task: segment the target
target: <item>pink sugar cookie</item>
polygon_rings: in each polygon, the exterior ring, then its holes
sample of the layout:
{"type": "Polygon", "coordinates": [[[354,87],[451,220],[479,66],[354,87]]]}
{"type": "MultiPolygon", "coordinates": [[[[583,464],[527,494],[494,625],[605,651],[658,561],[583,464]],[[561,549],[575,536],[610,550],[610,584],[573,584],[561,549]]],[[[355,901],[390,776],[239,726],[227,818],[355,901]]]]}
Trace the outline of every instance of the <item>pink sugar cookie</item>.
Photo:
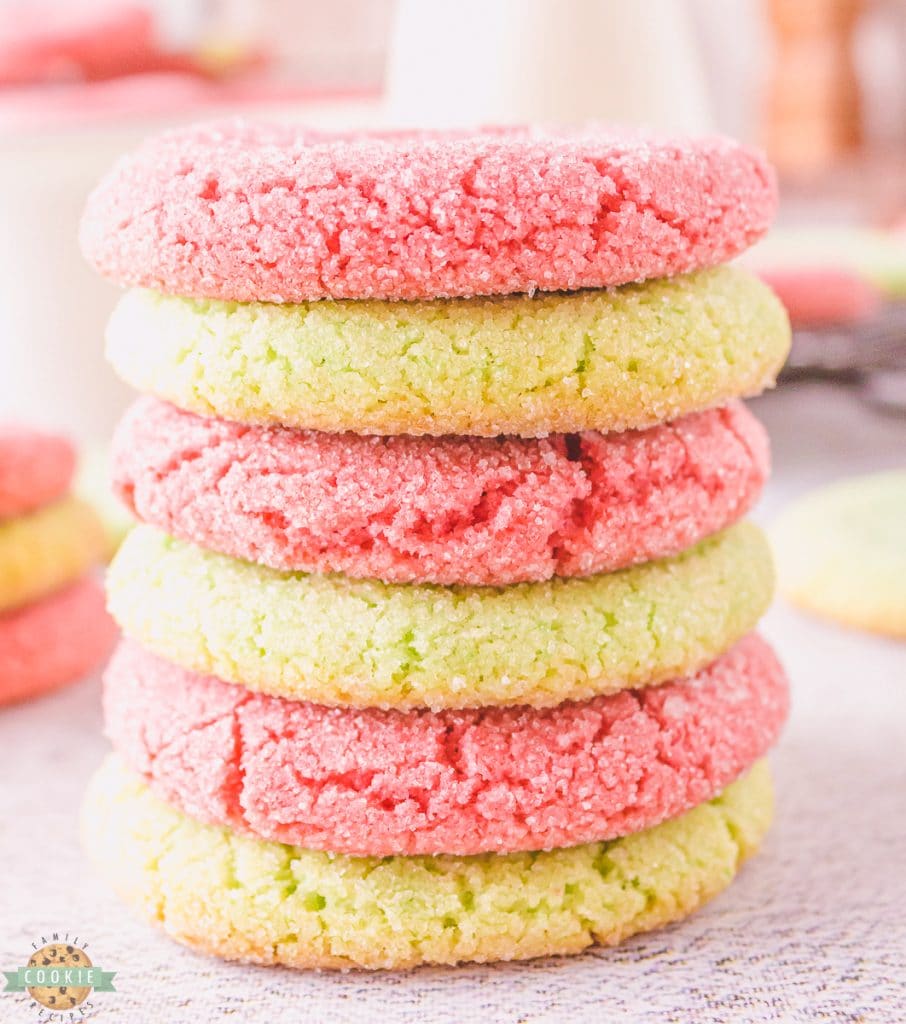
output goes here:
{"type": "Polygon", "coordinates": [[[538,439],[394,436],[389,438],[256,427],[197,416],[152,398],[142,398],[127,412],[114,439],[113,475],[115,491],[137,517],[203,547],[279,569],[373,577],[392,582],[496,584],[599,573],[677,553],[739,519],[757,499],[768,472],[768,440],[759,422],[738,402],[647,430],[605,435],[595,432],[538,439]]]}
{"type": "Polygon", "coordinates": [[[11,425],[0,425],[0,520],[24,515],[63,496],[70,488],[74,471],[76,458],[74,450],[68,441],[61,437],[36,431],[30,428],[11,425]]]}
{"type": "Polygon", "coordinates": [[[82,677],[99,665],[112,647],[116,636],[116,628],[106,611],[103,588],[94,577],[88,576],[51,596],[0,617],[0,705],[39,695],[82,677]]]}
{"type": "Polygon", "coordinates": [[[119,162],[90,197],[80,233],[84,253],[101,273],[125,285],[139,285],[174,294],[244,301],[297,302],[330,297],[404,299],[519,293],[607,286],[681,273],[726,262],[765,233],[776,208],[776,182],[762,154],[724,138],[675,139],[651,137],[594,126],[570,133],[528,128],[492,129],[471,133],[336,136],[307,132],[293,126],[236,121],[177,130],[155,138],[119,162]]]}
{"type": "Polygon", "coordinates": [[[355,855],[471,854],[563,847],[635,833],[713,797],[757,760],[775,740],[787,714],[789,689],[782,669],[767,643],[752,633],[706,669],[687,679],[541,711],[520,707],[437,712],[333,709],[264,695],[179,668],[124,640],[104,677],[106,726],[115,748],[163,799],[203,822],[221,824],[271,840],[355,855]]]}
{"type": "Polygon", "coordinates": [[[99,79],[129,74],[142,69],[159,50],[155,37],[154,16],[146,5],[104,0],[14,0],[0,5],[0,86],[21,86],[44,82],[69,84],[74,81],[99,79]]]}
{"type": "Polygon", "coordinates": [[[758,276],[774,290],[786,308],[793,327],[806,329],[821,327],[845,326],[869,319],[878,312],[881,304],[881,293],[866,277],[853,270],[843,268],[802,266],[758,271],[758,276]]]}

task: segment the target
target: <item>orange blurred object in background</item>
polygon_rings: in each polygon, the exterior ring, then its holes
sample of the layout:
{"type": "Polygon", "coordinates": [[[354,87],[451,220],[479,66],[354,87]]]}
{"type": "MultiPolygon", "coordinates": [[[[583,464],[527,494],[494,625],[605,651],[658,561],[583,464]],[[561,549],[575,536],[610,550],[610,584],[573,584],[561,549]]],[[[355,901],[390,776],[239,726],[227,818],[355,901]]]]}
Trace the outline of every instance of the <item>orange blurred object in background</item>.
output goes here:
{"type": "Polygon", "coordinates": [[[862,0],[768,0],[766,5],[775,44],[773,61],[766,93],[765,143],[772,159],[780,170],[794,175],[820,171],[859,147],[863,135],[859,84],[854,59],[854,34],[863,6],[862,0]]]}

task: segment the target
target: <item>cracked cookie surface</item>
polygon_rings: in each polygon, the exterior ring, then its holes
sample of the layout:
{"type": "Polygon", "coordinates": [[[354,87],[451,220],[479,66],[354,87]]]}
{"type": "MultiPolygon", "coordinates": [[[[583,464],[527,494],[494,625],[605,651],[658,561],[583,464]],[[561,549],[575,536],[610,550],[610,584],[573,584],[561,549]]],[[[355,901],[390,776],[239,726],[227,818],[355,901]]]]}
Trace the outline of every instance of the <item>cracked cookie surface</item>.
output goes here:
{"type": "Polygon", "coordinates": [[[203,415],[316,430],[370,434],[540,435],[588,430],[614,431],[645,427],[759,392],[772,384],[788,352],[791,334],[785,311],[768,287],[742,269],[725,267],[608,290],[417,302],[339,301],[281,305],[185,299],[137,289],[121,297],[107,328],[107,354],[115,369],[131,386],[203,415]]]}
{"type": "Polygon", "coordinates": [[[543,710],[520,707],[437,712],[331,708],[267,696],[182,669],[124,641],[104,675],[105,730],[126,764],[140,774],[156,794],[195,819],[271,840],[352,855],[470,854],[558,848],[631,834],[675,816],[714,796],[753,764],[775,740],[788,710],[788,689],[783,670],[767,643],[753,633],[696,675],[655,686],[543,710]]]}
{"type": "Polygon", "coordinates": [[[729,261],[765,233],[777,206],[775,175],[761,154],[725,138],[676,139],[614,132],[598,125],[570,132],[520,128],[451,133],[321,134],[286,125],[237,121],[179,129],[151,139],[118,162],[89,198],[81,230],[82,251],[99,271],[121,284],[137,284],[180,295],[280,302],[341,298],[408,299],[595,288],[680,273],[729,261]]]}
{"type": "Polygon", "coordinates": [[[396,968],[577,953],[594,944],[614,944],[627,937],[685,917],[724,889],[761,842],[773,816],[769,768],[763,761],[713,799],[651,829],[621,839],[546,852],[425,857],[355,858],[247,838],[217,827],[200,824],[163,803],[113,755],[90,785],[82,813],[83,843],[96,866],[128,905],[182,944],[229,959],[302,968],[396,968]]]}
{"type": "Polygon", "coordinates": [[[608,574],[503,587],[444,587],[427,584],[385,584],[378,581],[282,572],[210,552],[142,524],[125,539],[108,572],[109,607],[126,634],[152,651],[180,665],[274,695],[332,705],[378,706],[402,709],[524,704],[541,707],[646,685],[697,671],[752,629],[771,601],[773,570],[768,544],[758,527],[743,521],[675,557],[608,574]]]}
{"type": "Polygon", "coordinates": [[[678,553],[741,518],[759,496],[770,465],[766,432],[740,402],[642,431],[605,435],[595,432],[538,439],[398,436],[382,438],[250,426],[191,414],[148,396],[135,402],[116,430],[112,456],[114,490],[137,518],[200,546],[278,569],[329,573],[394,582],[494,585],[600,573],[678,553]]]}

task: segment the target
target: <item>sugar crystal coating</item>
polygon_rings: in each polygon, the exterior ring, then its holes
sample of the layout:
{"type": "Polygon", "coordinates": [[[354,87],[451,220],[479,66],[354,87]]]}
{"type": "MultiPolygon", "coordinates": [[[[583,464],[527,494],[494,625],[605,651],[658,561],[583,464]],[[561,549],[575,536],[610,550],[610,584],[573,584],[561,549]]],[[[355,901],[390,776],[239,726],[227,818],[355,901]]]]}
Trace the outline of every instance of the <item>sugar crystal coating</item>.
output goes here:
{"type": "Polygon", "coordinates": [[[783,670],[767,644],[752,633],[696,676],[544,710],[521,707],[432,712],[332,708],[268,696],[179,668],[125,640],[105,672],[105,729],[127,765],[142,775],[161,798],[198,820],[268,839],[310,848],[357,855],[469,854],[557,848],[639,832],[713,797],[763,755],[776,738],[788,708],[788,689],[783,670]]]}
{"type": "Polygon", "coordinates": [[[126,634],[156,653],[187,668],[271,694],[333,705],[446,708],[527,703],[537,708],[638,687],[697,671],[751,630],[770,603],[774,573],[767,542],[756,526],[743,521],[675,557],[608,574],[515,585],[501,588],[405,584],[281,572],[208,551],[141,524],[125,540],[108,570],[109,607],[126,634]]]}
{"type": "Polygon", "coordinates": [[[124,416],[113,441],[113,485],[120,498],[139,519],[203,547],[279,569],[373,577],[389,582],[501,584],[604,572],[677,553],[739,519],[754,503],[768,474],[768,435],[739,402],[644,431],[605,435],[593,432],[542,439],[395,436],[388,438],[255,427],[194,415],[152,398],[142,398],[124,416]]]}
{"type": "Polygon", "coordinates": [[[730,266],[674,278],[604,290],[422,302],[338,301],[283,305],[192,300],[135,289],[125,295],[113,313],[107,331],[107,352],[115,370],[131,385],[196,413],[239,421],[368,434],[540,435],[591,430],[613,431],[650,426],[758,392],[771,385],[790,348],[790,327],[784,309],[771,290],[751,274],[730,266]]]}
{"type": "Polygon", "coordinates": [[[257,840],[193,821],[157,798],[113,756],[101,769],[89,788],[82,814],[83,844],[99,870],[129,907],[181,943],[228,959],[296,967],[395,969],[430,963],[484,962],[576,953],[594,944],[614,944],[629,936],[685,917],[727,887],[743,863],[758,847],[771,821],[773,800],[769,768],[763,761],[716,798],[654,828],[617,840],[545,852],[502,855],[368,858],[349,857],[257,840]]]}
{"type": "Polygon", "coordinates": [[[151,139],[119,161],[90,197],[81,229],[82,251],[100,272],[121,284],[139,285],[178,295],[248,301],[294,302],[330,298],[410,299],[595,288],[680,273],[727,262],[764,234],[777,207],[776,182],[762,154],[724,138],[676,139],[639,136],[593,126],[571,133],[512,128],[472,133],[327,136],[281,125],[238,121],[179,129],[151,139]]]}
{"type": "Polygon", "coordinates": [[[721,890],[760,840],[770,819],[770,781],[763,763],[736,780],[773,739],[786,712],[786,680],[768,648],[748,632],[770,598],[772,565],[759,532],[735,521],[755,498],[768,468],[764,438],[738,407],[702,412],[770,385],[788,347],[789,327],[775,299],[743,273],[710,268],[735,256],[763,234],[776,206],[776,184],[761,155],[723,139],[684,141],[586,131],[494,130],[470,134],[329,138],[281,127],[237,123],[169,132],[120,162],[88,202],[82,246],[101,273],[144,290],[127,294],[110,324],[109,355],[124,378],[183,409],[234,421],[333,432],[331,438],[204,421],[149,400],[125,426],[117,465],[120,491],[145,517],[187,541],[145,525],[129,537],[110,574],[110,604],[129,636],[107,674],[107,718],[115,743],[173,806],[160,802],[114,757],[93,782],[83,813],[85,844],[120,894],[182,942],[230,958],[315,967],[397,967],[574,952],[680,918],[721,890]],[[688,421],[616,439],[598,433],[644,428],[695,413],[688,421]],[[176,430],[176,447],[168,450],[156,425],[176,430]],[[473,435],[420,444],[417,435],[473,435]]]}

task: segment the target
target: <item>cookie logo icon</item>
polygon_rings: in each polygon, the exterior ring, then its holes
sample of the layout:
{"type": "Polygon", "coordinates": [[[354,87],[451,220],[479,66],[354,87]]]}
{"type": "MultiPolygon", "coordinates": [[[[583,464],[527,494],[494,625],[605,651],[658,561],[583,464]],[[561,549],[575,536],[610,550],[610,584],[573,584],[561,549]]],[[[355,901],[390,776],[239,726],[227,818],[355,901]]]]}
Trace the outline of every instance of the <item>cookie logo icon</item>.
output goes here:
{"type": "MultiPolygon", "coordinates": [[[[71,1010],[80,1005],[87,999],[92,990],[91,986],[80,986],[59,985],[55,986],[31,986],[27,990],[31,996],[38,1004],[51,1010],[71,1010]]],[[[28,962],[28,966],[33,968],[42,967],[93,967],[92,962],[84,950],[71,944],[50,943],[44,946],[32,955],[28,962]]],[[[61,980],[66,980],[64,975],[61,980]]]]}
{"type": "Polygon", "coordinates": [[[33,950],[25,966],[13,971],[3,971],[7,984],[3,992],[26,993],[32,998],[38,1021],[52,1022],[59,1021],[67,1024],[88,1019],[94,1012],[95,1008],[89,997],[95,992],[114,992],[113,980],[116,972],[103,971],[96,967],[87,951],[88,943],[74,935],[54,933],[32,943],[33,950]]]}

